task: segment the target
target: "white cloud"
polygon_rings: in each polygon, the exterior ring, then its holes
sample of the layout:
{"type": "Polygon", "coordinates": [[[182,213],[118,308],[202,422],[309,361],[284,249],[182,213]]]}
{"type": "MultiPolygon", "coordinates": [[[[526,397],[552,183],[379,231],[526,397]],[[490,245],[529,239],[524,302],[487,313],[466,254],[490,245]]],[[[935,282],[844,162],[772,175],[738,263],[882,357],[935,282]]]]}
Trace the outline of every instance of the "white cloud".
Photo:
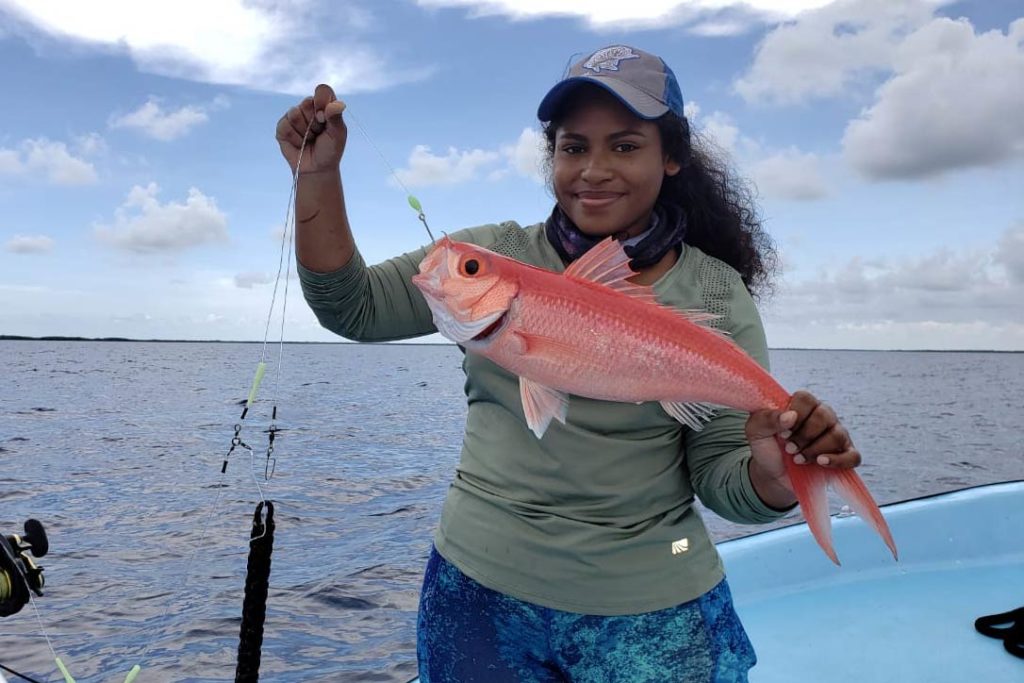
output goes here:
{"type": "Polygon", "coordinates": [[[691,121],[697,124],[694,128],[701,143],[710,145],[730,155],[737,153],[737,145],[741,139],[740,131],[730,116],[720,111],[716,111],[705,117],[698,117],[699,107],[694,106],[694,116],[690,117],[691,121]]]}
{"type": "Polygon", "coordinates": [[[1010,320],[987,322],[949,322],[930,320],[907,322],[892,320],[880,320],[869,322],[849,322],[831,323],[805,322],[795,325],[785,324],[766,319],[768,337],[772,348],[801,348],[868,349],[991,350],[1018,351],[1024,347],[1024,325],[1010,320]]]}
{"type": "Polygon", "coordinates": [[[753,63],[747,73],[736,81],[735,90],[748,101],[787,104],[797,103],[809,98],[838,96],[862,86],[871,74],[890,69],[900,44],[907,34],[930,21],[936,7],[949,0],[856,0],[831,3],[819,9],[806,12],[793,21],[780,25],[769,33],[757,47],[753,63]]]}
{"type": "Polygon", "coordinates": [[[215,201],[195,188],[191,188],[184,203],[169,202],[162,204],[156,199],[160,189],[154,182],[145,187],[134,186],[123,205],[115,210],[115,219],[113,225],[98,225],[95,230],[97,236],[103,241],[121,249],[142,254],[180,251],[188,248],[227,240],[226,216],[217,208],[215,201]]]}
{"type": "Polygon", "coordinates": [[[53,248],[54,240],[48,236],[42,235],[16,235],[4,245],[6,250],[15,253],[27,254],[34,253],[44,253],[49,251],[53,248]]]}
{"type": "Polygon", "coordinates": [[[71,154],[65,143],[49,140],[45,138],[23,140],[18,150],[0,148],[0,173],[12,175],[27,175],[42,174],[51,184],[68,186],[94,184],[98,179],[95,169],[92,164],[71,154]]]}
{"type": "Polygon", "coordinates": [[[359,4],[318,3],[307,0],[180,0],[176,2],[126,2],[122,0],[47,0],[4,0],[3,8],[22,22],[9,28],[13,31],[37,30],[60,40],[71,40],[81,45],[124,51],[145,72],[203,82],[242,86],[254,89],[306,95],[316,83],[327,82],[347,93],[362,92],[423,78],[431,73],[431,67],[418,65],[411,69],[394,68],[369,34],[375,23],[373,14],[359,4]]]}
{"type": "Polygon", "coordinates": [[[24,165],[21,159],[19,152],[10,149],[0,148],[0,174],[15,175],[24,172],[24,165]]]}
{"type": "Polygon", "coordinates": [[[258,272],[237,273],[234,278],[234,283],[236,287],[244,289],[251,289],[256,285],[268,284],[274,281],[274,277],[268,273],[258,272]]]}
{"type": "Polygon", "coordinates": [[[1024,156],[1024,60],[1024,18],[1012,22],[1006,32],[994,30],[978,34],[967,19],[954,20],[935,16],[935,10],[949,0],[850,0],[811,11],[772,30],[759,45],[749,71],[736,81],[735,90],[751,103],[796,104],[813,98],[834,97],[874,101],[847,125],[842,142],[847,163],[869,179],[923,178],[962,168],[993,165],[1024,156]]]}
{"type": "Polygon", "coordinates": [[[791,282],[782,282],[765,315],[771,326],[773,346],[822,346],[856,348],[1024,348],[1024,325],[1020,318],[1020,302],[1024,295],[1024,279],[1019,271],[1024,252],[1024,227],[1007,230],[998,242],[973,250],[936,249],[919,257],[870,261],[856,257],[830,267],[816,276],[791,282]]]}
{"type": "Polygon", "coordinates": [[[1001,237],[996,250],[995,261],[1006,269],[1008,276],[1018,284],[1024,285],[1024,222],[1007,230],[1001,237]]]}
{"type": "Polygon", "coordinates": [[[544,180],[544,162],[546,155],[546,142],[542,133],[534,128],[524,128],[516,142],[512,145],[503,147],[502,151],[509,160],[511,167],[520,174],[540,182],[544,180]]]}
{"type": "Polygon", "coordinates": [[[512,172],[543,183],[544,175],[543,166],[545,154],[545,141],[541,132],[533,128],[524,128],[515,142],[498,146],[497,150],[487,150],[481,149],[461,150],[455,147],[449,147],[445,156],[434,154],[428,146],[416,145],[410,154],[407,167],[395,172],[402,183],[410,187],[421,187],[431,185],[453,185],[483,178],[490,181],[502,180],[512,172]]]}
{"type": "Polygon", "coordinates": [[[694,132],[695,143],[726,163],[735,165],[742,175],[750,178],[764,197],[798,201],[809,201],[823,198],[829,193],[821,166],[822,162],[817,154],[803,152],[795,147],[779,150],[772,150],[756,140],[742,134],[730,116],[720,111],[715,111],[705,116],[696,102],[690,102],[685,111],[694,132]]]}
{"type": "Polygon", "coordinates": [[[1024,156],[1024,55],[1024,18],[1012,23],[1008,35],[994,30],[978,35],[968,21],[939,18],[916,31],[901,44],[894,58],[895,76],[878,89],[876,102],[848,126],[843,137],[844,154],[854,168],[871,179],[931,177],[958,168],[993,165],[1024,156]]]}
{"type": "Polygon", "coordinates": [[[939,249],[938,251],[920,258],[908,260],[889,272],[884,272],[876,281],[884,287],[899,288],[910,290],[945,292],[970,291],[977,288],[991,286],[994,281],[992,276],[987,270],[992,254],[979,252],[975,253],[954,252],[948,249],[939,249]]]}
{"type": "Polygon", "coordinates": [[[163,141],[169,141],[183,136],[196,126],[204,123],[209,119],[204,107],[184,106],[174,110],[163,110],[157,98],[150,97],[148,101],[133,112],[112,117],[109,124],[111,128],[130,128],[138,130],[149,137],[163,141]]]}
{"type": "Polygon", "coordinates": [[[825,197],[829,193],[821,171],[818,155],[808,153],[803,153],[795,148],[790,148],[754,162],[751,167],[751,175],[763,196],[795,200],[813,200],[825,197]]]}
{"type": "Polygon", "coordinates": [[[503,15],[515,20],[531,20],[549,17],[571,17],[581,19],[592,29],[620,31],[624,29],[661,28],[674,25],[690,25],[692,31],[704,35],[730,35],[744,32],[757,22],[778,20],[795,16],[801,12],[826,5],[830,0],[669,0],[633,0],[629,2],[581,2],[577,0],[416,0],[420,6],[432,8],[467,8],[474,17],[503,15]]]}
{"type": "Polygon", "coordinates": [[[102,136],[97,133],[94,132],[78,136],[74,138],[74,148],[79,155],[86,156],[96,156],[106,153],[108,149],[106,142],[102,136]]]}
{"type": "Polygon", "coordinates": [[[453,185],[475,179],[481,169],[491,165],[501,158],[497,152],[478,149],[462,151],[450,146],[445,156],[434,155],[428,146],[416,145],[411,153],[408,162],[408,168],[396,170],[396,174],[403,184],[412,187],[421,187],[431,185],[453,185]]]}

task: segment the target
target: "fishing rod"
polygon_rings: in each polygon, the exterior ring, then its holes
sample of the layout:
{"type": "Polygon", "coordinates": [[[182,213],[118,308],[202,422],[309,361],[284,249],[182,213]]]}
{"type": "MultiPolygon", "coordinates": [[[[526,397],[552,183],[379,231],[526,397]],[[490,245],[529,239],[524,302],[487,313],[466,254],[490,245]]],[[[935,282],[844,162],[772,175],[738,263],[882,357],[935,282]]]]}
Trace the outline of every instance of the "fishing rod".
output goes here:
{"type": "MultiPolygon", "coordinates": [[[[255,509],[253,517],[239,640],[235,683],[254,683],[258,682],[275,525],[273,502],[264,498],[262,489],[254,478],[261,499],[255,509]]],[[[285,269],[285,288],[282,306],[276,388],[280,385],[280,378],[283,361],[284,332],[291,261],[291,248],[294,241],[295,222],[293,208],[297,196],[302,158],[313,129],[315,115],[310,120],[302,140],[294,171],[282,239],[281,254],[266,327],[262,355],[247,400],[221,468],[222,475],[226,470],[231,453],[240,445],[253,453],[241,440],[242,423],[255,399],[266,368],[265,362],[267,339],[282,269],[285,269]],[[287,243],[287,258],[283,257],[287,243]]],[[[435,242],[420,201],[409,191],[387,159],[355,117],[350,117],[370,145],[377,153],[393,177],[406,194],[408,203],[426,230],[431,243],[435,242]]],[[[264,476],[268,481],[276,467],[276,460],[272,456],[276,432],[277,406],[276,398],[273,402],[271,426],[268,431],[268,444],[264,476]]]]}
{"type": "Polygon", "coordinates": [[[43,526],[38,520],[30,519],[23,524],[24,534],[0,535],[0,617],[7,617],[20,611],[31,598],[29,590],[42,598],[45,583],[43,568],[34,562],[33,558],[43,558],[49,550],[49,543],[43,526]]]}
{"type": "MultiPolygon", "coordinates": [[[[41,522],[31,518],[23,524],[24,534],[0,535],[0,618],[15,615],[31,602],[34,606],[32,594],[42,597],[45,584],[44,568],[35,562],[33,558],[42,558],[49,552],[49,545],[45,530],[41,522]]],[[[1,663],[0,670],[24,680],[36,683],[40,682],[1,663]]],[[[4,683],[4,676],[0,672],[0,683],[4,683]]]]}
{"type": "MultiPolygon", "coordinates": [[[[297,193],[302,159],[316,117],[312,117],[303,138],[293,175],[282,239],[278,268],[271,299],[260,356],[247,398],[220,468],[220,475],[226,474],[232,454],[239,449],[249,452],[251,475],[259,496],[252,520],[235,677],[236,683],[254,683],[258,681],[275,526],[273,502],[267,499],[256,476],[255,449],[246,444],[242,436],[243,426],[257,397],[266,372],[269,335],[283,269],[284,278],[277,368],[263,472],[264,481],[269,482],[275,473],[277,460],[274,454],[278,414],[277,391],[280,387],[288,294],[294,233],[294,204],[297,193]]],[[[77,683],[54,648],[28,590],[42,597],[43,569],[25,553],[30,550],[35,558],[43,557],[49,549],[43,526],[37,520],[28,520],[24,535],[0,536],[0,617],[15,613],[31,600],[41,629],[56,664],[66,683],[77,683]]],[[[431,242],[436,242],[420,202],[409,190],[359,121],[349,111],[349,116],[388,169],[391,176],[405,192],[408,205],[415,211],[431,242]]],[[[196,547],[186,565],[181,591],[187,586],[200,548],[196,547]]],[[[204,525],[202,537],[218,509],[224,486],[218,486],[218,493],[204,525]]],[[[134,664],[123,683],[132,683],[141,671],[141,664],[134,664]]],[[[31,683],[40,682],[0,664],[0,669],[31,683]]],[[[153,643],[152,639],[137,660],[143,662],[153,643]]],[[[160,619],[170,614],[170,602],[160,619]]],[[[6,682],[0,673],[0,683],[6,682]]]]}
{"type": "MultiPolygon", "coordinates": [[[[273,502],[265,499],[262,489],[254,476],[254,481],[261,495],[253,516],[236,669],[235,683],[254,683],[258,682],[275,525],[273,502]]],[[[239,446],[253,452],[241,439],[242,424],[254,402],[266,369],[265,357],[269,330],[283,267],[285,271],[285,288],[282,305],[276,387],[279,387],[282,366],[287,299],[295,227],[293,207],[297,196],[302,159],[316,119],[314,115],[309,122],[300,147],[294,171],[282,238],[281,253],[266,326],[262,352],[247,400],[221,468],[222,475],[226,471],[231,453],[239,446]],[[287,258],[284,256],[287,243],[287,258]]],[[[431,243],[435,242],[420,201],[409,191],[387,159],[355,117],[350,117],[370,145],[376,152],[400,187],[405,191],[408,203],[426,230],[431,243]]],[[[274,399],[264,474],[268,481],[276,468],[276,459],[272,457],[276,432],[277,403],[274,399]]]]}
{"type": "MultiPolygon", "coordinates": [[[[275,527],[273,502],[265,498],[263,490],[254,473],[253,481],[259,493],[260,501],[256,506],[252,521],[235,679],[235,683],[254,683],[258,682],[275,527]]],[[[282,236],[278,268],[268,314],[261,354],[244,408],[234,430],[229,449],[222,462],[221,475],[226,472],[231,454],[240,447],[248,451],[253,462],[255,452],[242,439],[243,424],[256,398],[266,371],[266,361],[269,332],[283,270],[284,280],[276,378],[264,471],[264,479],[269,482],[276,468],[276,459],[273,455],[278,413],[276,394],[281,382],[287,304],[295,226],[294,206],[298,191],[303,156],[313,131],[315,116],[310,119],[297,156],[282,236]]],[[[435,240],[421,203],[409,190],[360,122],[349,112],[350,117],[370,146],[374,149],[397,183],[405,191],[408,204],[416,213],[433,244],[435,240]]]]}

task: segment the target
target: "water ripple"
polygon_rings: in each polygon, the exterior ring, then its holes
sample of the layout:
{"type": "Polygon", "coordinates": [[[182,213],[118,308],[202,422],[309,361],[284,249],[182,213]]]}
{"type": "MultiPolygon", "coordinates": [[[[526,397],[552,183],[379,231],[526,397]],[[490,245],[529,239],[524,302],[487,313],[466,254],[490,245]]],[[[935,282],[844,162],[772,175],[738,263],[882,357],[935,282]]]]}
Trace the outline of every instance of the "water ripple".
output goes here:
{"type": "MultiPolygon", "coordinates": [[[[15,533],[29,516],[45,522],[52,549],[45,561],[48,591],[36,604],[55,647],[79,681],[120,681],[135,662],[143,665],[143,680],[185,682],[230,680],[233,676],[250,527],[257,495],[248,453],[233,453],[224,475],[220,471],[259,351],[256,344],[0,342],[9,361],[0,398],[0,460],[6,467],[0,494],[0,532],[15,533]]],[[[284,377],[278,391],[277,471],[271,482],[262,482],[270,408],[265,400],[254,405],[243,426],[242,439],[254,448],[256,473],[276,508],[277,529],[263,653],[263,678],[277,682],[376,681],[399,683],[415,676],[415,624],[420,578],[445,493],[458,463],[465,409],[459,351],[452,347],[335,345],[288,345],[284,377]]],[[[841,414],[865,460],[862,473],[881,503],[972,485],[1024,477],[1020,398],[1024,393],[1024,354],[975,354],[779,351],[771,353],[773,369],[785,387],[815,390],[841,414]]],[[[52,659],[31,612],[0,620],[0,663],[55,681],[52,659]]],[[[746,534],[757,528],[731,524],[707,512],[708,525],[717,539],[746,534]]],[[[269,367],[264,394],[274,392],[269,367]]]]}

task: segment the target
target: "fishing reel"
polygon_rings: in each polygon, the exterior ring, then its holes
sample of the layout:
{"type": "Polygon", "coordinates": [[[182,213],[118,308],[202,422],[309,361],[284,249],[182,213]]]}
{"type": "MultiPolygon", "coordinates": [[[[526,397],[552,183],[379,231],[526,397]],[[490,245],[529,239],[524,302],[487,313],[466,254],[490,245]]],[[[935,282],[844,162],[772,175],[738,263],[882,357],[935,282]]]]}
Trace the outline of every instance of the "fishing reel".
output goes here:
{"type": "Polygon", "coordinates": [[[37,565],[27,552],[38,558],[45,556],[49,549],[47,537],[42,524],[33,518],[24,522],[24,535],[15,534],[7,536],[0,535],[0,617],[10,616],[20,611],[30,599],[29,589],[41,598],[44,585],[43,567],[37,565]]]}

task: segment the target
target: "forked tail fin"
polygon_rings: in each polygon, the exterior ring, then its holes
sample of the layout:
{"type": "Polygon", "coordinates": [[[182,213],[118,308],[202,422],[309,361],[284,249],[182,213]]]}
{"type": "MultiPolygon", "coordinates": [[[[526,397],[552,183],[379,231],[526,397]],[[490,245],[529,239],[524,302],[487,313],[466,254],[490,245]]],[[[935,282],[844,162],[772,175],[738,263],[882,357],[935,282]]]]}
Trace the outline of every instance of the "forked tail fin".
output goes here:
{"type": "Polygon", "coordinates": [[[840,564],[832,544],[831,523],[827,495],[827,486],[828,482],[825,468],[813,464],[797,465],[792,461],[792,457],[785,455],[785,442],[777,436],[777,441],[784,458],[787,473],[804,517],[813,536],[826,555],[836,564],[840,564]]]}
{"type": "Polygon", "coordinates": [[[898,551],[886,521],[863,481],[853,469],[827,470],[830,482],[834,489],[853,509],[864,520],[881,536],[890,550],[894,559],[898,560],[898,551]]]}
{"type": "MultiPolygon", "coordinates": [[[[826,489],[831,484],[836,491],[883,539],[896,559],[897,550],[889,528],[877,505],[858,474],[853,469],[828,469],[812,463],[796,466],[790,457],[785,457],[786,471],[809,528],[820,547],[835,564],[840,564],[832,544],[831,523],[826,489]]],[[[780,447],[784,449],[784,441],[777,439],[780,447]]]]}

